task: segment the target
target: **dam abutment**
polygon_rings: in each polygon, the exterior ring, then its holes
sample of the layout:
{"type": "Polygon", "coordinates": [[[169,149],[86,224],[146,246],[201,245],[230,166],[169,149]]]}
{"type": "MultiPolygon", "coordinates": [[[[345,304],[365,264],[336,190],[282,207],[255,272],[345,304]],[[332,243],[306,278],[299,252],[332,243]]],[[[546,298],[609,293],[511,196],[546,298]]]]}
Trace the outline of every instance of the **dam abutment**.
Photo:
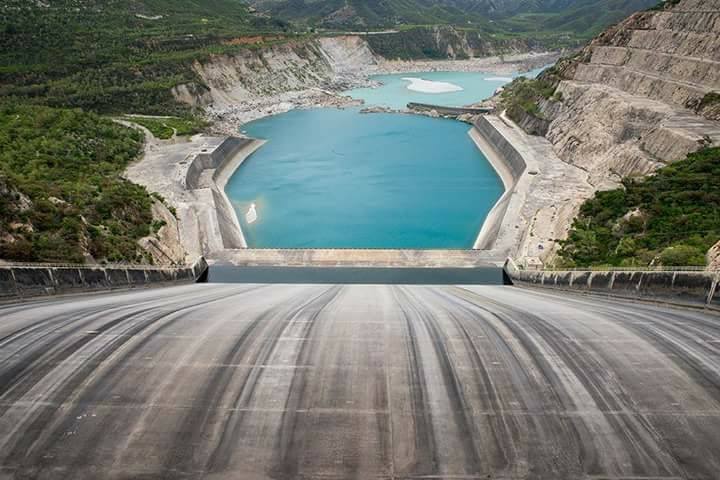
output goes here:
{"type": "Polygon", "coordinates": [[[701,308],[720,311],[720,292],[718,288],[720,281],[720,271],[666,270],[528,270],[520,269],[513,260],[508,258],[504,266],[505,273],[515,286],[541,288],[599,295],[618,298],[701,308]]]}
{"type": "Polygon", "coordinates": [[[46,296],[121,290],[159,286],[167,286],[206,282],[209,268],[205,259],[201,257],[194,264],[182,266],[94,265],[16,265],[10,264],[0,265],[0,301],[13,301],[46,296]]]}
{"type": "Polygon", "coordinates": [[[475,121],[469,133],[474,142],[494,168],[504,185],[504,192],[494,205],[486,217],[473,246],[474,249],[483,250],[491,249],[494,245],[504,219],[507,214],[514,193],[520,179],[527,168],[525,160],[509,140],[505,138],[486,117],[481,115],[475,121]]]}

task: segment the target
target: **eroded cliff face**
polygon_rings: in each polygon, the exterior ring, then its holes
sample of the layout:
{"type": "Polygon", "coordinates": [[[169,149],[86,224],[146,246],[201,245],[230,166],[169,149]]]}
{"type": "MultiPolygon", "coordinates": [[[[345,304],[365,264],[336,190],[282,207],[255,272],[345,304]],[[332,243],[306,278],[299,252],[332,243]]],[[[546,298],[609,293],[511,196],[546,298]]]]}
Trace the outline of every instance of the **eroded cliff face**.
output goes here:
{"type": "Polygon", "coordinates": [[[714,118],[716,109],[712,101],[713,93],[720,90],[720,0],[682,0],[672,8],[662,11],[639,12],[596,38],[576,60],[565,66],[562,74],[567,79],[559,83],[554,99],[539,103],[541,115],[549,122],[546,135],[561,158],[588,171],[590,183],[599,188],[610,188],[626,176],[647,174],[668,163],[681,159],[702,146],[720,143],[720,124],[714,118]]]}
{"type": "Polygon", "coordinates": [[[206,88],[195,85],[185,85],[175,89],[174,94],[178,100],[195,105],[220,109],[246,102],[254,102],[288,92],[294,92],[312,89],[337,89],[351,81],[368,67],[375,64],[375,57],[365,42],[357,36],[343,36],[285,43],[255,50],[248,49],[233,55],[218,55],[205,62],[195,62],[193,68],[206,88]]]}
{"type": "Polygon", "coordinates": [[[142,238],[139,242],[140,246],[152,257],[153,264],[158,265],[179,265],[196,260],[189,257],[181,242],[177,219],[167,206],[159,200],[154,200],[152,207],[153,218],[157,221],[161,221],[165,224],[155,234],[142,238]]]}

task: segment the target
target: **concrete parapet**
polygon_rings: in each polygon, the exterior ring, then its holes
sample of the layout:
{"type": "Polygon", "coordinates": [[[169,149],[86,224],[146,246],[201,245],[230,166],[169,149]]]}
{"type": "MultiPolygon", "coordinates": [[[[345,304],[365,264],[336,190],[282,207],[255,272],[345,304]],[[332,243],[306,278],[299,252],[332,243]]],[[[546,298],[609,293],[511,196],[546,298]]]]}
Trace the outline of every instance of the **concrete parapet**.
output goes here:
{"type": "Polygon", "coordinates": [[[59,293],[70,293],[78,291],[83,291],[87,289],[87,285],[84,281],[83,276],[79,268],[53,268],[52,272],[55,282],[55,290],[59,293]]]}
{"type": "Polygon", "coordinates": [[[12,272],[15,282],[15,289],[19,296],[25,297],[40,296],[50,294],[54,292],[54,281],[52,273],[52,269],[45,268],[19,267],[12,270],[12,272]]]}
{"type": "Polygon", "coordinates": [[[200,179],[202,174],[205,170],[214,169],[221,167],[223,163],[235,156],[243,147],[251,143],[253,140],[248,138],[228,137],[219,145],[209,152],[201,152],[193,158],[188,168],[186,175],[185,181],[187,189],[194,189],[201,188],[200,179]]]}
{"type": "Polygon", "coordinates": [[[0,300],[12,300],[51,295],[124,289],[155,285],[168,285],[206,281],[208,265],[202,256],[192,265],[180,267],[127,266],[87,266],[81,265],[71,266],[35,265],[0,265],[0,300]]]}
{"type": "Polygon", "coordinates": [[[718,287],[720,272],[698,271],[558,271],[542,270],[538,271],[520,270],[512,260],[508,258],[504,267],[505,273],[515,285],[550,288],[580,292],[595,293],[617,297],[715,309],[720,311],[720,294],[718,287]]]}
{"type": "Polygon", "coordinates": [[[524,159],[510,141],[490,123],[486,117],[482,116],[475,121],[474,125],[478,132],[497,150],[501,157],[505,162],[510,173],[514,181],[517,181],[526,169],[526,163],[524,159]]]}
{"type": "Polygon", "coordinates": [[[0,269],[0,299],[16,297],[18,294],[16,285],[13,274],[11,270],[4,269],[0,269]]]}
{"type": "Polygon", "coordinates": [[[407,104],[407,108],[411,110],[422,111],[434,111],[441,115],[448,115],[457,116],[465,114],[476,115],[490,113],[494,109],[490,108],[456,107],[452,107],[429,104],[421,103],[411,102],[407,104]]]}

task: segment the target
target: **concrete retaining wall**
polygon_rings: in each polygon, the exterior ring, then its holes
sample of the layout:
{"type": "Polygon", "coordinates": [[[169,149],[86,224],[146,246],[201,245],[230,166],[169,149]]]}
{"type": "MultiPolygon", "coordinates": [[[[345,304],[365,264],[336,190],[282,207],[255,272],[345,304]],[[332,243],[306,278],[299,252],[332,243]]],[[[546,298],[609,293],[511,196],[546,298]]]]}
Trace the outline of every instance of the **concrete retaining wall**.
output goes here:
{"type": "Polygon", "coordinates": [[[407,108],[411,110],[424,111],[435,111],[441,115],[453,115],[455,116],[465,114],[477,115],[480,114],[489,113],[493,110],[489,108],[450,107],[428,104],[411,102],[407,104],[407,108]]]}
{"type": "Polygon", "coordinates": [[[499,155],[504,161],[512,176],[514,181],[517,181],[524,172],[526,168],[526,163],[522,156],[508,140],[497,130],[493,126],[485,117],[481,116],[475,121],[474,125],[477,130],[488,143],[490,143],[499,155]]]}
{"type": "Polygon", "coordinates": [[[720,272],[694,271],[545,271],[519,270],[513,261],[508,259],[504,267],[506,274],[515,285],[547,288],[608,295],[616,297],[715,309],[720,311],[720,272]]]}
{"type": "Polygon", "coordinates": [[[49,295],[102,291],[143,287],[192,283],[206,281],[208,265],[204,258],[200,258],[195,264],[184,267],[168,267],[114,266],[110,267],[100,266],[60,266],[42,265],[32,266],[0,265],[0,300],[14,300],[49,295]]]}
{"type": "Polygon", "coordinates": [[[504,178],[498,167],[491,158],[488,158],[503,179],[505,191],[488,214],[475,242],[473,248],[484,250],[492,248],[507,211],[518,181],[527,168],[526,163],[522,156],[515,148],[485,117],[481,116],[474,122],[474,128],[489,147],[495,152],[491,156],[489,151],[487,157],[493,156],[498,161],[503,163],[504,171],[508,173],[511,179],[504,178]]]}
{"type": "Polygon", "coordinates": [[[225,161],[233,157],[245,146],[254,140],[246,138],[229,137],[211,152],[203,153],[198,154],[192,161],[187,171],[186,178],[186,187],[189,189],[195,189],[200,188],[200,179],[204,170],[212,169],[216,169],[222,165],[225,161]]]}

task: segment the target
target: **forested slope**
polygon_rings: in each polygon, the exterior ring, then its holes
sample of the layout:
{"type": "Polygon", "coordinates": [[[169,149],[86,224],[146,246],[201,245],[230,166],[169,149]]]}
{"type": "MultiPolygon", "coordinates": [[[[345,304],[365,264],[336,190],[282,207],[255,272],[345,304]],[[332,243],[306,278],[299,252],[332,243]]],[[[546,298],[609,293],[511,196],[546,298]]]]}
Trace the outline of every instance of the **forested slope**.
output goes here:
{"type": "Polygon", "coordinates": [[[146,262],[150,260],[136,243],[139,239],[157,231],[162,225],[153,222],[151,210],[152,200],[144,188],[124,180],[121,175],[125,167],[141,152],[142,134],[138,131],[120,126],[109,120],[82,111],[23,105],[0,106],[0,259],[26,261],[82,262],[87,260],[116,262],[121,261],[146,262]]]}

